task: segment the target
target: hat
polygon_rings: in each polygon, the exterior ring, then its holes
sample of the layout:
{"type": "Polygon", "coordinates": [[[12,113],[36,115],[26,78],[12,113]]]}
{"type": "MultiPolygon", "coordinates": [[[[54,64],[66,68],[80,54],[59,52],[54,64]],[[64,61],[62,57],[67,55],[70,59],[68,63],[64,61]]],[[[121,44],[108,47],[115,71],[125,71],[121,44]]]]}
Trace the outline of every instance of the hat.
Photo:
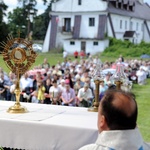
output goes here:
{"type": "Polygon", "coordinates": [[[71,83],[70,82],[69,79],[66,79],[65,82],[67,84],[71,83]]]}
{"type": "Polygon", "coordinates": [[[78,66],[79,67],[81,67],[80,63],[78,66]]]}
{"type": "Polygon", "coordinates": [[[111,75],[111,72],[109,70],[106,75],[111,75]]]}
{"type": "Polygon", "coordinates": [[[63,79],[61,79],[60,83],[65,83],[65,80],[63,79]]]}
{"type": "Polygon", "coordinates": [[[76,79],[76,81],[80,80],[80,76],[77,76],[76,79]]]}
{"type": "Polygon", "coordinates": [[[110,85],[112,84],[111,81],[108,81],[107,84],[110,85]]]}
{"type": "Polygon", "coordinates": [[[76,79],[80,78],[80,75],[78,73],[75,77],[76,79]]]}

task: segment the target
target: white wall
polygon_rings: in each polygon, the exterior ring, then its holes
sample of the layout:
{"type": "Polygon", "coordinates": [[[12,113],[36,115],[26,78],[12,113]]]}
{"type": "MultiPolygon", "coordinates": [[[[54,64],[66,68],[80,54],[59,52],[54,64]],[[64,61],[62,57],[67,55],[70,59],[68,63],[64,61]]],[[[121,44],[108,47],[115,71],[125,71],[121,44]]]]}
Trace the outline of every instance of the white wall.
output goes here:
{"type": "MultiPolygon", "coordinates": [[[[58,27],[57,42],[61,41],[61,43],[63,39],[67,39],[72,37],[71,35],[67,35],[71,33],[66,34],[68,33],[62,33],[61,30],[64,25],[64,18],[71,18],[71,30],[74,27],[75,15],[81,15],[81,22],[80,33],[79,37],[82,38],[97,38],[98,31],[99,19],[99,15],[104,14],[106,14],[102,12],[100,13],[93,12],[95,13],[81,13],[83,14],[75,13],[59,13],[55,14],[59,16],[58,27]],[[89,18],[95,18],[95,26],[89,26],[89,18]]],[[[53,14],[54,16],[54,12],[53,14]]]]}
{"type": "MultiPolygon", "coordinates": [[[[141,27],[143,23],[143,20],[135,18],[134,18],[123,16],[112,14],[111,15],[111,16],[115,32],[116,38],[119,39],[123,40],[124,39],[123,36],[126,30],[127,31],[136,31],[137,36],[135,40],[138,42],[136,43],[140,43],[143,39],[143,34],[142,27],[141,27]],[[131,26],[131,21],[132,23],[132,29],[131,26]],[[120,25],[121,23],[122,21],[122,26],[120,25]]],[[[111,36],[112,36],[112,30],[111,32],[110,22],[108,25],[108,35],[111,36]]]]}
{"type": "Polygon", "coordinates": [[[137,43],[140,43],[143,39],[143,34],[142,27],[141,27],[144,22],[144,20],[139,19],[135,18],[132,18],[131,21],[133,22],[133,26],[132,30],[136,31],[137,37],[136,36],[137,43]]]}
{"type": "MultiPolygon", "coordinates": [[[[72,54],[77,50],[79,53],[81,49],[81,42],[79,41],[75,41],[75,45],[70,45],[70,41],[69,40],[65,40],[67,41],[64,41],[63,45],[64,43],[64,48],[63,46],[64,50],[65,50],[70,54],[72,54]]],[[[72,41],[73,41],[73,40],[72,39],[72,41]]]]}
{"type": "MultiPolygon", "coordinates": [[[[129,27],[130,27],[129,23],[130,25],[129,21],[130,23],[130,18],[125,16],[115,15],[116,14],[111,14],[111,17],[114,28],[115,34],[117,39],[119,39],[123,40],[123,36],[125,31],[130,30],[129,27]],[[125,23],[127,20],[127,27],[125,30],[125,23]],[[122,20],[122,27],[120,27],[120,23],[122,20]]],[[[110,30],[109,33],[110,35],[110,30]]]]}
{"type": "Polygon", "coordinates": [[[52,13],[54,12],[50,13],[53,15],[57,15],[59,19],[58,23],[58,27],[60,27],[64,26],[64,18],[71,18],[71,27],[75,26],[74,25],[75,14],[73,13],[65,13],[67,12],[61,13],[52,13]]]}
{"type": "Polygon", "coordinates": [[[56,39],[56,47],[60,47],[59,48],[63,47],[63,42],[64,44],[65,39],[68,39],[72,37],[72,36],[67,34],[65,35],[64,35],[60,33],[58,33],[56,39]]]}
{"type": "MultiPolygon", "coordinates": [[[[66,13],[50,13],[53,15],[57,15],[59,16],[58,27],[58,28],[62,28],[63,25],[64,27],[64,18],[71,18],[71,30],[74,26],[75,16],[77,15],[81,15],[81,19],[80,34],[79,36],[82,38],[96,38],[97,36],[98,31],[99,19],[99,15],[106,14],[105,12],[101,12],[97,13],[98,12],[94,12],[88,13],[90,12],[80,13],[68,13],[64,12],[66,13]],[[95,18],[95,26],[89,26],[89,18],[95,18]]],[[[64,37],[65,39],[65,36],[64,37]]]]}
{"type": "MultiPolygon", "coordinates": [[[[147,30],[146,26],[144,24],[144,41],[146,42],[150,42],[150,37],[147,30]]],[[[147,21],[148,27],[150,31],[150,21],[147,21]]]]}
{"type": "MultiPolygon", "coordinates": [[[[75,45],[70,45],[69,39],[68,42],[66,39],[72,38],[72,34],[65,34],[60,31],[59,31],[64,25],[64,18],[71,18],[71,29],[73,29],[74,25],[75,15],[82,15],[81,19],[80,38],[86,39],[87,38],[91,39],[97,37],[98,30],[99,16],[101,14],[108,14],[105,11],[107,7],[107,2],[105,2],[101,0],[82,0],[82,5],[78,5],[78,0],[61,0],[53,4],[52,9],[53,10],[50,14],[59,16],[58,26],[58,30],[56,42],[56,46],[60,46],[58,47],[64,46],[64,49],[71,52],[72,53],[76,50],[80,51],[81,47],[81,41],[77,41],[76,40],[75,45]],[[90,25],[89,27],[89,18],[95,18],[95,26],[91,27],[90,25]]],[[[139,19],[123,16],[112,14],[111,15],[112,21],[117,40],[118,39],[124,39],[123,36],[125,32],[131,30],[131,21],[133,25],[132,27],[132,31],[136,31],[137,35],[136,39],[137,43],[140,43],[143,39],[143,37],[146,42],[150,42],[150,38],[147,32],[146,27],[144,27],[144,31],[142,31],[141,27],[144,21],[139,19]],[[122,21],[122,26],[120,29],[120,21],[122,21]],[[124,25],[127,23],[127,26],[124,25]],[[138,23],[138,27],[137,29],[137,25],[138,23]]],[[[86,47],[86,52],[91,52],[91,50],[95,52],[99,52],[103,50],[107,45],[107,42],[101,41],[98,46],[93,46],[93,40],[87,40],[86,47]]],[[[46,52],[49,50],[50,32],[51,24],[49,24],[49,26],[44,42],[43,51],[46,52]]],[[[107,28],[108,36],[113,36],[112,31],[109,20],[107,18],[107,28]]],[[[150,30],[150,20],[148,24],[150,30]]]]}
{"type": "Polygon", "coordinates": [[[51,22],[50,20],[49,24],[46,34],[43,45],[42,52],[48,52],[49,50],[50,34],[51,34],[51,22]]]}
{"type": "Polygon", "coordinates": [[[97,38],[98,29],[99,19],[99,14],[97,13],[90,13],[92,14],[86,13],[88,14],[84,14],[82,17],[81,21],[80,36],[82,38],[97,38]],[[95,18],[95,26],[89,26],[89,18],[95,18]]]}
{"type": "Polygon", "coordinates": [[[55,3],[53,3],[52,8],[53,11],[67,12],[71,12],[88,11],[86,12],[93,11],[101,11],[106,10],[107,6],[107,2],[105,2],[101,0],[82,0],[82,5],[78,5],[78,0],[61,0],[55,3]]]}
{"type": "Polygon", "coordinates": [[[86,53],[90,52],[91,54],[95,54],[101,52],[103,52],[106,47],[108,47],[109,42],[107,41],[109,40],[102,40],[104,41],[100,41],[99,40],[98,45],[93,45],[93,42],[95,41],[88,41],[86,45],[86,53]]]}
{"type": "MultiPolygon", "coordinates": [[[[104,51],[104,50],[107,46],[108,48],[109,42],[108,40],[98,41],[98,46],[94,46],[93,43],[95,41],[91,40],[91,41],[89,40],[87,41],[86,42],[86,53],[90,52],[92,54],[96,54],[96,53],[104,51]]],[[[65,40],[67,41],[64,41],[64,50],[65,50],[70,54],[72,54],[77,50],[79,53],[81,49],[81,40],[77,40],[73,42],[75,42],[75,45],[70,45],[70,41],[69,40],[65,40]]]]}

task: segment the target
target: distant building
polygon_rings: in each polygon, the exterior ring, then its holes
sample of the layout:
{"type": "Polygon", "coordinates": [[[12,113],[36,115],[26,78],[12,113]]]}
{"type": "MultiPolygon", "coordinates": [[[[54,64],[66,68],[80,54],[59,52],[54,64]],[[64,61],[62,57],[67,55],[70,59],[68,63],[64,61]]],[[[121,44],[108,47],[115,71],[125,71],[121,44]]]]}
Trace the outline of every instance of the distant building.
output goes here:
{"type": "Polygon", "coordinates": [[[52,11],[50,13],[50,22],[48,28],[47,33],[45,37],[43,48],[43,52],[47,52],[52,49],[57,48],[62,48],[68,52],[68,53],[73,54],[77,50],[79,53],[82,49],[87,53],[94,54],[98,52],[102,52],[109,44],[108,37],[113,37],[117,39],[128,40],[136,44],[141,42],[142,40],[146,42],[150,42],[150,6],[142,0],[60,0],[57,2],[53,3],[52,7],[52,11]]]}

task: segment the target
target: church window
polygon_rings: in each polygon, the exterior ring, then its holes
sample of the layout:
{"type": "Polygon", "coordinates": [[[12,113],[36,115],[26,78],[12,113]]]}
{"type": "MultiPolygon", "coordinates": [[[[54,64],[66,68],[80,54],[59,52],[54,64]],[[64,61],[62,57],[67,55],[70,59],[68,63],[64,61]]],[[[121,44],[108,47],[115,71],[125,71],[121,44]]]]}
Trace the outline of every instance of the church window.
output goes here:
{"type": "Polygon", "coordinates": [[[95,26],[95,18],[89,18],[89,26],[95,26]]]}
{"type": "Polygon", "coordinates": [[[78,0],[78,5],[81,5],[82,4],[82,0],[78,0]]]}

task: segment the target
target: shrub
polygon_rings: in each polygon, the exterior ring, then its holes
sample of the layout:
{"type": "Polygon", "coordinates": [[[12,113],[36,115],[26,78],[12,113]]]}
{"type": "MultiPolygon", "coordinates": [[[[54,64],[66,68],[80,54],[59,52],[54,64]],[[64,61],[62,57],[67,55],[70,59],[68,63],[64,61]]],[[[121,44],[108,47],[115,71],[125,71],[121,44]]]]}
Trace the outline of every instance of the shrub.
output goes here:
{"type": "Polygon", "coordinates": [[[132,57],[139,57],[143,54],[149,54],[150,56],[150,43],[146,43],[143,41],[139,44],[134,44],[129,41],[126,41],[118,40],[114,38],[109,38],[110,41],[109,46],[109,47],[105,49],[103,53],[102,52],[101,56],[105,56],[109,57],[109,56],[113,57],[117,57],[121,54],[125,57],[129,56],[132,57]]]}

